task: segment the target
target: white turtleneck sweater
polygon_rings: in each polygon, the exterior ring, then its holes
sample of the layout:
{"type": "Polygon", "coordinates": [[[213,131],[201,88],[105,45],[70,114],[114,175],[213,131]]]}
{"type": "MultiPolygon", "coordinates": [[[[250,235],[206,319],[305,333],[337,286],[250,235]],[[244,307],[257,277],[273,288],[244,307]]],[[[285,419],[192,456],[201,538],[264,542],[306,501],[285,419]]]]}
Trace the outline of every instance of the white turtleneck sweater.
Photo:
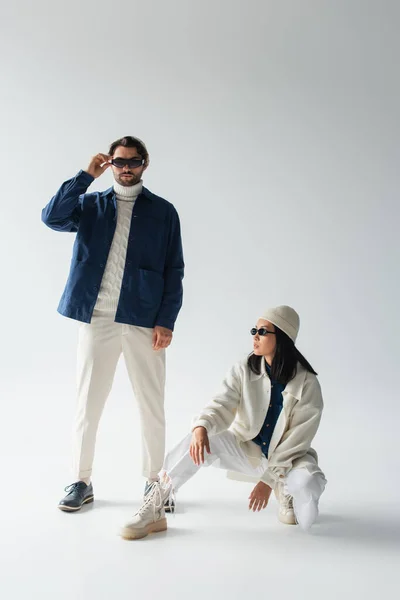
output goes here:
{"type": "Polygon", "coordinates": [[[114,189],[117,201],[117,222],[115,231],[98,296],[95,308],[98,311],[107,312],[115,314],[118,304],[125,266],[127,249],[133,209],[136,200],[142,190],[142,181],[135,185],[127,187],[114,182],[114,189]]]}

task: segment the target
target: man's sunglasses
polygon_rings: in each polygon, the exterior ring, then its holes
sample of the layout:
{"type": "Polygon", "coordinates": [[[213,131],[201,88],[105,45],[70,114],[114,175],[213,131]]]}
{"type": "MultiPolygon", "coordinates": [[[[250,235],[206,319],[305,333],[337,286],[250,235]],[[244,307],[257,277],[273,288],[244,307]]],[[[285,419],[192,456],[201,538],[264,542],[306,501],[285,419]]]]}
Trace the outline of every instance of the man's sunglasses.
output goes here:
{"type": "Polygon", "coordinates": [[[264,327],[263,327],[259,329],[255,328],[252,328],[250,331],[251,335],[254,336],[258,333],[259,336],[265,336],[269,334],[275,334],[275,332],[271,331],[264,327]]]}
{"type": "Polygon", "coordinates": [[[119,168],[123,168],[126,166],[133,169],[141,166],[144,165],[145,161],[144,159],[138,158],[125,159],[123,158],[114,158],[116,159],[112,159],[111,164],[116,167],[119,168]]]}

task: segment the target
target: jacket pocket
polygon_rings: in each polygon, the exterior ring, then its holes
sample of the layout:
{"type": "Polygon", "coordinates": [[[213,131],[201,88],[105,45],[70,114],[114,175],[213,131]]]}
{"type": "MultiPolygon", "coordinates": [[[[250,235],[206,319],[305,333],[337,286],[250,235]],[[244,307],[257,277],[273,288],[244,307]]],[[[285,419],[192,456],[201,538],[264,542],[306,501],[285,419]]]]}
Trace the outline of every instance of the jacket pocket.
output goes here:
{"type": "Polygon", "coordinates": [[[143,269],[139,269],[139,288],[138,292],[141,300],[148,306],[155,307],[161,304],[164,288],[164,279],[162,275],[154,271],[143,269]]]}

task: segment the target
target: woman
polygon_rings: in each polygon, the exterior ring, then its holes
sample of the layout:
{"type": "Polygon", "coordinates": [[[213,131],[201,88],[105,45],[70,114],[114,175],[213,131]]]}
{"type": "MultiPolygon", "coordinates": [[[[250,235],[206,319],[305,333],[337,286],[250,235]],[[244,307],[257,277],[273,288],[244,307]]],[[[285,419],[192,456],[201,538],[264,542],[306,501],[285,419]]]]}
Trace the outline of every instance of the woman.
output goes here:
{"type": "Polygon", "coordinates": [[[228,470],[231,477],[258,481],[249,497],[249,509],[259,511],[267,506],[273,489],[279,502],[279,520],[286,524],[298,524],[304,529],[311,527],[318,515],[318,502],[327,482],[318,465],[316,452],[310,446],[319,426],[323,405],[320,386],[314,370],[297,349],[295,344],[299,329],[299,315],[289,306],[280,306],[265,311],[251,332],[253,336],[253,351],[249,357],[235,365],[227,375],[221,391],[203,411],[193,424],[192,433],[183,439],[166,457],[160,481],[151,486],[140,509],[121,531],[124,539],[139,539],[150,533],[167,529],[165,511],[171,508],[170,497],[203,466],[211,465],[228,470]]]}

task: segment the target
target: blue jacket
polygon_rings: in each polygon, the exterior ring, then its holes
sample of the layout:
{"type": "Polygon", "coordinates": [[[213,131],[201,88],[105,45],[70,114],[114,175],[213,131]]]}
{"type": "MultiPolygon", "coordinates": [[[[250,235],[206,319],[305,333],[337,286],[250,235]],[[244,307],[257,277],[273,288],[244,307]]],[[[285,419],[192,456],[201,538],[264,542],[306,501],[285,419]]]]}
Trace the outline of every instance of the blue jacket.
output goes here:
{"type": "MultiPolygon", "coordinates": [[[[182,304],[184,266],[179,217],[173,205],[144,188],[134,204],[121,291],[115,321],[148,328],[158,325],[172,330],[182,304]]],[[[115,231],[117,215],[117,204],[113,188],[101,192],[85,193],[94,178],[83,170],[73,178],[66,181],[42,212],[42,219],[45,224],[56,231],[77,233],[75,241],[69,277],[58,308],[59,313],[70,318],[89,323],[95,306],[109,252],[115,231]]]]}

